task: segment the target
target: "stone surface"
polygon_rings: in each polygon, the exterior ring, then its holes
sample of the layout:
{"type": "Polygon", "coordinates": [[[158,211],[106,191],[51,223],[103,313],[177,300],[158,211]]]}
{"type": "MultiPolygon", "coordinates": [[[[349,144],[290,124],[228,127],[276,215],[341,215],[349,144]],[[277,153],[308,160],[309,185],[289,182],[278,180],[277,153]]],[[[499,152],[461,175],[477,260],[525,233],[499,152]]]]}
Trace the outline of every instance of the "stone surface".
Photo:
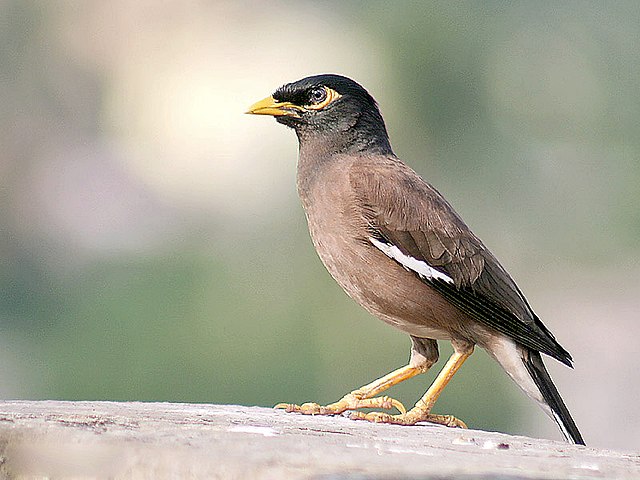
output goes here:
{"type": "Polygon", "coordinates": [[[580,447],[563,443],[480,431],[450,429],[433,425],[406,427],[357,422],[343,417],[308,417],[265,408],[222,405],[147,403],[21,401],[0,402],[0,475],[4,478],[208,478],[231,479],[291,479],[306,478],[326,480],[413,479],[511,480],[516,479],[640,479],[640,455],[580,447]]]}

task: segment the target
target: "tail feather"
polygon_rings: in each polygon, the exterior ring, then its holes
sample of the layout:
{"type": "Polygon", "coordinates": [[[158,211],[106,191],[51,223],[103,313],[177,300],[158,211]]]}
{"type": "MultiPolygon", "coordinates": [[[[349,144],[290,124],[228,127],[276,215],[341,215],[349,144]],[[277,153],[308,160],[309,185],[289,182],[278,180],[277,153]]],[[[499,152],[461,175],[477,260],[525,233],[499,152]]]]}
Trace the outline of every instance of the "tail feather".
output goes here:
{"type": "Polygon", "coordinates": [[[526,349],[522,351],[522,360],[526,368],[545,401],[550,408],[554,418],[567,440],[580,445],[585,445],[583,438],[576,425],[570,413],[553,382],[544,364],[539,352],[526,349]]]}

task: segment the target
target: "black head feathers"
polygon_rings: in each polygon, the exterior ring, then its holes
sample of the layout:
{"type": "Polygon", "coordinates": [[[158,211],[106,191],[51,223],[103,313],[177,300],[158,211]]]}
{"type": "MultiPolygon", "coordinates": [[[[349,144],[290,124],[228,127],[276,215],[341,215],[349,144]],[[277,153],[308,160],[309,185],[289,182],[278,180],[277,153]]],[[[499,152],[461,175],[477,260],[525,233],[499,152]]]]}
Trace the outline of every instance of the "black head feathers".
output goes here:
{"type": "Polygon", "coordinates": [[[335,146],[348,150],[374,150],[378,153],[392,153],[384,121],[381,115],[376,101],[360,84],[346,77],[333,74],[323,74],[308,77],[284,85],[276,90],[272,96],[277,103],[291,110],[289,114],[275,116],[277,121],[295,129],[301,141],[311,136],[324,135],[327,142],[334,142],[335,146]]]}

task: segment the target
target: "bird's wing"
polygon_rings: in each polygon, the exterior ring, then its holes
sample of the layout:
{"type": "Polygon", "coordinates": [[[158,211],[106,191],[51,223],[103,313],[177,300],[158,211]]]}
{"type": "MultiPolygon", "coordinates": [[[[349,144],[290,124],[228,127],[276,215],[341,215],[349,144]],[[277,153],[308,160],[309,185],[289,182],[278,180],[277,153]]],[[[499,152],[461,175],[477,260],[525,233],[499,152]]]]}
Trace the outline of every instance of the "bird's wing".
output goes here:
{"type": "Polygon", "coordinates": [[[434,188],[419,177],[412,169],[393,157],[364,157],[359,161],[354,163],[349,172],[351,184],[369,225],[370,237],[365,239],[407,269],[415,272],[422,280],[475,320],[500,332],[522,345],[549,355],[570,366],[571,358],[537,317],[512,279],[491,253],[470,230],[450,205],[434,188]]]}

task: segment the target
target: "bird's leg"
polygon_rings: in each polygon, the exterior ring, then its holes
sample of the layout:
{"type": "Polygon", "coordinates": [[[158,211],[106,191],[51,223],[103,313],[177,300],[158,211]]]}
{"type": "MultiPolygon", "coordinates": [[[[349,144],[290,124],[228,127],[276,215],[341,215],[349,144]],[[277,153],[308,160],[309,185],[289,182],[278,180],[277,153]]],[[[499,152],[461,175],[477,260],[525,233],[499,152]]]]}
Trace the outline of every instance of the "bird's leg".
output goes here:
{"type": "Polygon", "coordinates": [[[378,379],[347,394],[336,402],[325,406],[314,403],[306,403],[301,405],[281,403],[274,407],[284,409],[288,412],[293,412],[311,415],[333,415],[340,414],[348,410],[355,410],[361,408],[375,408],[390,409],[395,408],[403,415],[407,413],[403,404],[397,400],[387,396],[375,396],[380,393],[410,378],[427,371],[438,360],[438,348],[435,340],[412,337],[412,351],[410,363],[378,379]]]}
{"type": "Polygon", "coordinates": [[[311,415],[333,415],[342,413],[348,410],[355,410],[359,408],[379,408],[388,409],[395,408],[403,414],[405,414],[406,410],[403,404],[397,400],[387,396],[374,396],[401,382],[423,372],[423,370],[419,368],[407,365],[392,372],[380,378],[347,394],[336,402],[325,406],[322,406],[316,403],[305,403],[301,405],[281,403],[274,407],[284,409],[288,412],[293,412],[311,415]]]}
{"type": "Polygon", "coordinates": [[[464,422],[450,415],[435,415],[430,413],[435,403],[446,386],[465,361],[473,352],[473,345],[466,343],[462,344],[454,343],[454,352],[451,356],[430,387],[424,395],[415,405],[411,410],[404,414],[396,415],[392,415],[380,412],[374,412],[368,413],[356,412],[352,413],[351,418],[383,423],[388,423],[404,425],[413,425],[419,422],[424,421],[441,424],[451,427],[467,428],[464,422]]]}

